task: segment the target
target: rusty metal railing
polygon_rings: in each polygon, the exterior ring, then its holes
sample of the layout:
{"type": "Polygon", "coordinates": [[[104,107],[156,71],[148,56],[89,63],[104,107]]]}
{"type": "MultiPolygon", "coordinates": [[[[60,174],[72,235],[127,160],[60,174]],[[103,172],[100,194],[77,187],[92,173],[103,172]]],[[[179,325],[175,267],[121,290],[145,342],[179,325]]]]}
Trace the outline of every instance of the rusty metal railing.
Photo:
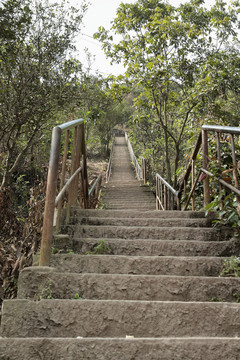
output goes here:
{"type": "Polygon", "coordinates": [[[39,266],[48,266],[50,262],[51,251],[53,230],[55,214],[57,213],[56,220],[56,231],[58,231],[60,226],[61,214],[63,199],[65,195],[67,204],[66,215],[66,222],[69,221],[71,206],[77,203],[79,188],[78,184],[79,176],[81,173],[80,194],[81,192],[79,202],[83,208],[87,208],[89,195],[88,190],[87,164],[86,155],[86,151],[84,131],[84,119],[77,119],[57,126],[53,128],[50,155],[50,156],[45,205],[43,227],[41,245],[39,266]],[[57,194],[58,176],[61,148],[62,134],[65,133],[64,148],[64,152],[62,162],[62,168],[60,172],[61,176],[58,196],[57,194]],[[70,177],[65,184],[65,181],[67,170],[67,160],[69,152],[71,152],[71,172],[70,177]],[[70,139],[70,131],[73,131],[73,140],[70,139]]]}
{"type": "Polygon", "coordinates": [[[125,133],[125,137],[127,144],[131,160],[134,166],[136,173],[136,174],[138,181],[143,180],[144,182],[145,185],[146,183],[146,162],[144,158],[142,156],[141,161],[141,167],[139,164],[137,159],[135,155],[130,141],[128,136],[126,132],[125,133]]]}

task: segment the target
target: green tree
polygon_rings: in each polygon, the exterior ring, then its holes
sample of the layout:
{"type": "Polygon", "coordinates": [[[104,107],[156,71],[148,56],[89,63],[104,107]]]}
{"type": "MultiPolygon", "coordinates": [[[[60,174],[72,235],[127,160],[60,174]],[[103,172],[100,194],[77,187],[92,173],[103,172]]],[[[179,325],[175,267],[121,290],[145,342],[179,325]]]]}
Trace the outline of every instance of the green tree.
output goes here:
{"type": "Polygon", "coordinates": [[[81,73],[81,64],[69,55],[73,48],[73,38],[79,29],[86,7],[84,3],[78,10],[73,8],[68,9],[66,3],[56,4],[51,4],[47,1],[33,2],[29,0],[3,0],[0,6],[0,123],[0,137],[1,143],[0,150],[2,166],[0,170],[2,184],[1,188],[9,184],[11,177],[18,169],[19,165],[23,166],[32,154],[33,147],[44,134],[44,130],[49,127],[49,122],[58,109],[68,103],[70,98],[73,103],[77,95],[79,73],[81,73]]]}
{"type": "Polygon", "coordinates": [[[237,36],[239,2],[233,2],[231,7],[227,7],[225,3],[220,0],[209,10],[203,7],[203,0],[193,0],[176,8],[163,1],[155,0],[140,0],[132,4],[121,4],[117,11],[117,15],[109,33],[102,27],[96,35],[103,44],[106,54],[114,61],[119,62],[123,60],[126,70],[125,77],[132,86],[136,86],[142,90],[135,100],[136,114],[133,127],[145,128],[148,139],[153,139],[151,133],[155,133],[155,142],[147,145],[153,147],[155,155],[164,150],[164,164],[162,170],[168,181],[176,186],[177,178],[177,170],[184,152],[184,145],[189,136],[189,127],[199,127],[199,117],[213,119],[212,111],[220,106],[221,91],[222,87],[236,94],[239,90],[239,52],[237,36]],[[120,41],[114,42],[115,35],[122,37],[120,41]]]}

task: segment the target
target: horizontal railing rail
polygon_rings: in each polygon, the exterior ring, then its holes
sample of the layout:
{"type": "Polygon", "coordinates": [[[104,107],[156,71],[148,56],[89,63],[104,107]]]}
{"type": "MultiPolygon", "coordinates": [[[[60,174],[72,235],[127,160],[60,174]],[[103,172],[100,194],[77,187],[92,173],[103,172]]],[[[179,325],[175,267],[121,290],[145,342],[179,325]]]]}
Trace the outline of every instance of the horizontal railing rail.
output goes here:
{"type": "Polygon", "coordinates": [[[213,125],[203,125],[202,128],[203,131],[212,131],[218,133],[220,133],[240,135],[240,127],[221,126],[213,125]]]}

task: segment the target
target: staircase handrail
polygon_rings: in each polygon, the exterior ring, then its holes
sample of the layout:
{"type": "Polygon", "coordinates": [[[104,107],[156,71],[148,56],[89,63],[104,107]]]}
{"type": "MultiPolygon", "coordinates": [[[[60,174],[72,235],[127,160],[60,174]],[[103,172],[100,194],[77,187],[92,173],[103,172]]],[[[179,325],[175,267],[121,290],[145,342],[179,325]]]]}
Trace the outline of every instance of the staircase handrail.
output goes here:
{"type": "Polygon", "coordinates": [[[182,194],[186,195],[186,187],[190,174],[192,173],[191,179],[192,183],[191,189],[186,199],[183,209],[184,212],[187,209],[192,198],[192,210],[195,210],[195,201],[194,194],[197,183],[201,180],[204,186],[204,208],[210,203],[210,194],[209,177],[213,177],[219,182],[221,191],[221,185],[227,188],[237,195],[238,209],[239,217],[240,215],[240,195],[237,173],[238,166],[237,163],[234,139],[234,135],[240,135],[240,127],[236,127],[212,125],[203,125],[198,137],[193,153],[187,166],[186,171],[180,184],[177,192],[160,174],[156,174],[156,209],[161,210],[181,210],[181,202],[182,194]],[[233,166],[233,174],[234,186],[229,184],[220,177],[218,177],[208,171],[209,158],[208,157],[208,132],[215,132],[217,137],[217,157],[219,166],[221,166],[220,134],[220,133],[229,135],[231,139],[232,156],[233,166]],[[195,161],[202,145],[202,151],[203,163],[195,179],[195,161]],[[205,177],[200,175],[205,174],[205,177]]]}
{"type": "Polygon", "coordinates": [[[236,152],[234,139],[234,135],[240,135],[240,127],[221,126],[215,125],[203,125],[201,133],[198,138],[198,140],[192,156],[188,166],[188,173],[186,172],[182,182],[179,189],[179,202],[180,202],[183,190],[186,189],[186,183],[189,177],[190,172],[192,169],[192,187],[189,194],[183,209],[186,211],[192,197],[192,210],[194,210],[194,205],[195,201],[194,196],[194,190],[199,180],[203,181],[204,193],[204,208],[210,203],[210,189],[209,178],[212,177],[219,183],[219,191],[221,191],[222,187],[228,188],[231,192],[235,193],[237,196],[238,208],[239,206],[240,193],[239,189],[237,170],[238,168],[236,156],[236,152]],[[232,157],[233,168],[230,169],[233,173],[234,186],[226,182],[221,176],[217,176],[212,173],[208,170],[209,165],[208,146],[208,133],[213,131],[216,135],[217,149],[217,160],[219,167],[221,167],[222,161],[221,157],[220,138],[220,134],[226,134],[230,137],[232,157]],[[196,179],[194,179],[195,167],[195,161],[197,153],[200,151],[201,143],[202,145],[202,149],[203,165],[198,172],[196,179]],[[206,174],[202,177],[201,174],[206,174]]]}
{"type": "Polygon", "coordinates": [[[115,142],[115,135],[114,133],[113,137],[111,149],[110,154],[108,165],[106,173],[106,183],[110,182],[109,181],[110,176],[111,174],[112,164],[113,150],[115,142]]]}
{"type": "Polygon", "coordinates": [[[84,128],[84,119],[77,119],[55,126],[52,131],[52,136],[50,154],[49,167],[47,181],[46,195],[41,245],[39,266],[48,266],[50,263],[53,229],[55,224],[58,229],[60,224],[63,196],[68,189],[67,210],[66,221],[68,221],[70,216],[70,208],[76,202],[78,194],[78,175],[81,174],[81,186],[82,190],[81,199],[84,208],[88,208],[88,186],[87,165],[85,139],[84,128]],[[73,139],[71,165],[71,176],[65,184],[66,171],[67,169],[67,159],[69,151],[69,147],[70,143],[69,139],[71,130],[74,130],[73,139]],[[57,190],[60,154],[61,150],[62,133],[66,132],[64,144],[64,151],[62,163],[61,175],[59,192],[56,196],[57,190]],[[57,206],[56,224],[55,222],[56,206],[57,206]]]}
{"type": "Polygon", "coordinates": [[[125,132],[125,137],[127,144],[131,160],[134,166],[136,173],[136,174],[138,181],[143,180],[144,180],[144,185],[146,182],[146,162],[143,156],[141,159],[141,167],[139,164],[137,159],[135,155],[129,138],[127,132],[125,132]]]}
{"type": "Polygon", "coordinates": [[[90,207],[94,207],[95,209],[95,205],[97,205],[99,199],[99,195],[102,181],[102,174],[99,174],[97,178],[96,179],[88,192],[89,203],[90,207]]]}
{"type": "Polygon", "coordinates": [[[156,209],[159,210],[169,210],[174,208],[174,198],[178,199],[178,191],[177,191],[162,177],[157,173],[156,176],[156,209]]]}

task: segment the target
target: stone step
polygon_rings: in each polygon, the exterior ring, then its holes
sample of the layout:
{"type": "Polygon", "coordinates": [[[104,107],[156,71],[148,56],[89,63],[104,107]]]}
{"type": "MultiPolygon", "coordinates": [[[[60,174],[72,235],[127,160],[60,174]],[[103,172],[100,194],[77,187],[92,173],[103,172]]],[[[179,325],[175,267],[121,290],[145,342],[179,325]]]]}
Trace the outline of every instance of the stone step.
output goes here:
{"type": "Polygon", "coordinates": [[[131,208],[136,208],[136,209],[140,208],[144,210],[146,209],[146,210],[150,209],[154,210],[156,209],[156,205],[155,202],[151,201],[137,201],[136,203],[136,199],[131,200],[126,198],[127,199],[122,199],[122,200],[118,202],[112,201],[104,201],[103,199],[103,205],[107,206],[111,206],[115,208],[126,208],[124,209],[131,208]]]}
{"type": "Polygon", "coordinates": [[[40,359],[49,360],[71,360],[75,359],[80,360],[147,360],[195,360],[199,359],[210,360],[235,360],[239,358],[240,348],[240,343],[239,338],[221,338],[205,337],[189,338],[186,337],[182,338],[100,338],[30,338],[26,339],[22,338],[0,339],[0,358],[4,360],[36,360],[40,359]]]}
{"type": "Polygon", "coordinates": [[[104,202],[111,202],[116,204],[125,202],[127,201],[131,203],[132,202],[136,202],[147,203],[147,202],[154,203],[154,205],[156,201],[154,197],[146,196],[142,196],[138,194],[134,195],[128,194],[124,194],[126,195],[120,195],[112,197],[113,196],[102,196],[101,201],[104,202]]]}
{"type": "Polygon", "coordinates": [[[240,284],[239,279],[235,278],[179,276],[153,275],[137,275],[121,274],[68,273],[58,272],[54,268],[46,267],[28,267],[21,272],[18,282],[18,298],[21,299],[29,298],[37,300],[50,297],[54,299],[74,299],[75,295],[79,296],[83,299],[108,300],[130,300],[153,301],[194,301],[198,302],[217,301],[235,301],[240,299],[240,284]]]}
{"type": "Polygon", "coordinates": [[[117,189],[109,191],[102,191],[102,195],[103,197],[112,198],[117,198],[121,196],[128,196],[126,195],[133,196],[140,196],[142,197],[155,199],[155,198],[154,194],[150,191],[144,191],[140,188],[136,190],[123,190],[117,189]]]}
{"type": "Polygon", "coordinates": [[[105,199],[110,199],[114,200],[115,199],[119,199],[129,197],[137,199],[150,199],[153,201],[157,200],[153,194],[154,193],[146,192],[142,192],[141,190],[132,192],[130,191],[124,191],[126,192],[118,191],[117,190],[111,193],[110,192],[102,193],[102,198],[105,199]]]}
{"type": "Polygon", "coordinates": [[[142,186],[137,183],[135,181],[133,185],[123,184],[122,185],[118,183],[116,186],[114,184],[110,183],[107,184],[109,185],[104,186],[101,188],[101,192],[104,194],[113,194],[113,195],[117,192],[119,192],[126,193],[130,191],[133,192],[141,192],[141,194],[149,194],[153,195],[153,191],[147,186],[142,186]]]}
{"type": "Polygon", "coordinates": [[[47,300],[35,301],[34,300],[5,300],[3,304],[2,323],[2,337],[63,337],[67,338],[76,337],[124,337],[128,335],[145,338],[152,337],[223,337],[239,337],[240,315],[240,303],[183,302],[135,301],[111,300],[47,300]]]}
{"type": "Polygon", "coordinates": [[[94,251],[95,247],[99,244],[99,240],[103,240],[104,244],[107,248],[107,251],[102,253],[103,254],[139,256],[209,256],[226,257],[239,254],[239,244],[236,240],[222,241],[213,241],[209,242],[205,241],[177,240],[162,240],[140,239],[135,239],[129,240],[114,238],[115,239],[103,238],[102,239],[96,238],[77,238],[73,239],[65,235],[60,236],[55,236],[53,243],[53,246],[58,250],[67,251],[71,249],[75,252],[83,254],[94,251]]]}
{"type": "Polygon", "coordinates": [[[89,238],[93,237],[98,238],[111,238],[134,239],[142,239],[175,240],[187,240],[210,241],[217,241],[227,239],[229,234],[227,229],[221,231],[213,228],[208,228],[200,227],[196,228],[178,227],[159,227],[137,226],[139,227],[131,226],[115,226],[107,225],[109,226],[81,225],[77,224],[74,228],[69,225],[69,231],[71,234],[74,230],[74,237],[89,238]]]}
{"type": "Polygon", "coordinates": [[[148,204],[135,203],[115,204],[111,204],[107,203],[105,204],[104,205],[105,209],[111,209],[115,210],[120,209],[118,210],[124,209],[141,210],[152,210],[156,209],[156,206],[153,204],[151,204],[147,205],[148,204]]]}
{"type": "Polygon", "coordinates": [[[96,209],[82,209],[78,207],[73,207],[71,210],[71,215],[75,217],[106,217],[129,218],[172,218],[180,218],[178,219],[187,218],[205,218],[205,212],[181,211],[162,211],[154,210],[150,211],[130,210],[127,209],[123,210],[118,210],[96,209]]]}
{"type": "MultiPolygon", "coordinates": [[[[160,256],[143,256],[105,255],[91,255],[67,254],[54,254],[51,258],[51,266],[55,267],[58,271],[80,273],[126,274],[134,274],[138,275],[142,274],[149,275],[165,275],[194,276],[219,276],[225,257],[200,257],[160,256]]],[[[34,255],[33,265],[37,266],[39,262],[39,256],[34,255]]]]}
{"type": "Polygon", "coordinates": [[[109,196],[109,195],[113,196],[117,194],[132,194],[139,194],[149,196],[153,196],[154,198],[154,194],[152,190],[148,187],[145,188],[141,186],[135,186],[137,185],[131,186],[124,185],[124,186],[121,187],[121,186],[102,187],[101,190],[102,195],[106,195],[109,196]]]}
{"type": "Polygon", "coordinates": [[[112,218],[110,217],[106,218],[98,217],[100,218],[94,217],[81,217],[78,222],[81,225],[87,225],[104,226],[108,225],[115,226],[136,226],[145,227],[149,226],[158,227],[156,226],[163,227],[177,227],[175,226],[183,227],[206,227],[210,226],[212,222],[210,218],[201,218],[189,219],[185,218],[181,219],[173,218],[166,219],[150,218],[112,218]]]}
{"type": "Polygon", "coordinates": [[[131,199],[136,201],[147,200],[156,201],[156,199],[153,194],[145,193],[147,194],[139,192],[133,193],[129,191],[125,193],[118,193],[117,191],[113,194],[102,194],[102,198],[105,199],[105,198],[108,199],[117,201],[122,198],[131,198],[131,199]]]}

